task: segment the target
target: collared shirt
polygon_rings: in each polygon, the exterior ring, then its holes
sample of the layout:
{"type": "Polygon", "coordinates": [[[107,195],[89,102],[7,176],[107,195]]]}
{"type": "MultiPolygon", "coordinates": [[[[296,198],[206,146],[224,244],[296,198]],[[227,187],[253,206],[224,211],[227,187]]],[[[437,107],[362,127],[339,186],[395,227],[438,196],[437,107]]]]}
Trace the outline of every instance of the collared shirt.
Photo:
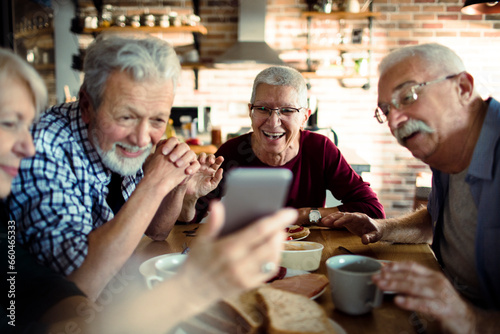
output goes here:
{"type": "MultiPolygon", "coordinates": [[[[111,171],[103,165],[101,159],[89,140],[87,126],[83,121],[78,101],[55,106],[46,111],[32,129],[36,152],[34,157],[22,160],[19,175],[13,182],[9,204],[12,216],[16,221],[18,242],[26,247],[37,257],[38,261],[60,273],[68,275],[81,265],[87,254],[89,233],[113,218],[114,214],[106,201],[108,190],[107,186],[111,179],[111,171]]],[[[142,168],[135,176],[125,177],[121,187],[125,201],[129,198],[136,186],[143,176],[142,168]]]]}
{"type": "MultiPolygon", "coordinates": [[[[490,98],[488,109],[478,141],[475,147],[465,180],[469,184],[471,193],[478,211],[475,244],[475,257],[477,273],[481,290],[481,297],[482,301],[480,306],[485,308],[500,309],[500,179],[500,102],[490,98]]],[[[443,208],[448,191],[449,179],[449,174],[433,169],[433,184],[432,191],[429,197],[428,210],[431,216],[435,233],[433,247],[439,260],[442,261],[439,251],[439,242],[441,230],[443,208]]]]}

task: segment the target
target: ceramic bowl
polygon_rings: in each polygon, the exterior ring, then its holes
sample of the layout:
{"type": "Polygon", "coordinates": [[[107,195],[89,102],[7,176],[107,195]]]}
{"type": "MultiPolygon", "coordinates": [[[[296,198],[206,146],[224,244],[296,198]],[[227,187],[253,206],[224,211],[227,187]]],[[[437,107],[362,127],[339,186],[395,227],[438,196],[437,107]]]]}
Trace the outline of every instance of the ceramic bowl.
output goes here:
{"type": "Polygon", "coordinates": [[[321,243],[302,241],[287,241],[284,246],[285,248],[282,252],[281,266],[291,269],[296,269],[310,271],[318,270],[320,264],[322,253],[324,247],[321,243]]]}

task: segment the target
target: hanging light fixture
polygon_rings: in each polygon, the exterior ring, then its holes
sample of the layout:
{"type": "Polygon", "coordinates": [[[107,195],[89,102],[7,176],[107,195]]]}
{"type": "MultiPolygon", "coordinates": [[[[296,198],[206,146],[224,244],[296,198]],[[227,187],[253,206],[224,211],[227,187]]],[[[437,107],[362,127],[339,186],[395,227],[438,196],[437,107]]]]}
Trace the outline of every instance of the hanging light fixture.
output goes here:
{"type": "Polygon", "coordinates": [[[464,5],[461,11],[464,14],[472,15],[491,14],[500,13],[500,1],[490,1],[470,0],[466,0],[464,5]]]}

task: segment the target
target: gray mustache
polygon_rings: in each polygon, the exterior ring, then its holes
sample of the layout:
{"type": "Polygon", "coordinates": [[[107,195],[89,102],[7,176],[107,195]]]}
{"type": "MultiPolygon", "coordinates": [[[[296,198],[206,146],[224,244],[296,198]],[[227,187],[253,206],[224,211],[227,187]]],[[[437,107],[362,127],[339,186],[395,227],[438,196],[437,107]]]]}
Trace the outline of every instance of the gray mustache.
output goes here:
{"type": "Polygon", "coordinates": [[[400,145],[405,146],[405,142],[404,138],[405,138],[416,132],[428,133],[432,133],[435,131],[422,121],[418,120],[410,119],[401,127],[395,130],[394,131],[394,136],[397,140],[400,145]]]}

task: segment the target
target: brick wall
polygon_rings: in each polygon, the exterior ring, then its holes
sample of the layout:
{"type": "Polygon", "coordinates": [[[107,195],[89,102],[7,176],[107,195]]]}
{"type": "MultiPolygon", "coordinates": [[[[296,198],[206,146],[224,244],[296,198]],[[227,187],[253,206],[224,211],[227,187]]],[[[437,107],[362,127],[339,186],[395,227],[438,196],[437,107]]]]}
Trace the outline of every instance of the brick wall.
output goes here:
{"type": "MultiPolygon", "coordinates": [[[[387,125],[379,125],[372,117],[377,98],[376,65],[384,54],[394,47],[427,42],[439,42],[452,48],[462,56],[467,67],[474,76],[479,90],[484,96],[493,95],[500,99],[500,65],[497,60],[500,53],[500,15],[485,15],[469,16],[459,13],[463,3],[452,0],[437,1],[427,0],[418,1],[412,0],[392,1],[374,0],[373,11],[383,13],[373,23],[373,44],[376,48],[371,65],[371,87],[367,90],[359,88],[343,88],[340,82],[334,79],[310,79],[311,91],[319,100],[319,125],[325,127],[331,127],[338,133],[340,149],[352,148],[371,165],[371,173],[363,175],[378,194],[389,216],[396,216],[412,208],[417,173],[429,171],[425,165],[411,156],[406,149],[399,146],[389,132],[387,125]]],[[[181,85],[175,99],[175,105],[212,105],[214,122],[222,125],[225,132],[234,132],[242,126],[249,126],[250,122],[244,108],[250,97],[252,81],[260,68],[242,70],[201,69],[199,73],[199,90],[194,90],[194,75],[192,71],[184,70],[181,85]]],[[[293,59],[303,59],[305,53],[300,51],[306,41],[306,20],[299,17],[301,12],[307,9],[306,0],[268,0],[266,23],[266,41],[284,56],[292,54],[293,59]]],[[[237,24],[238,18],[237,1],[220,1],[200,0],[202,23],[208,27],[208,35],[201,37],[201,60],[210,61],[235,42],[237,35],[237,24]]],[[[324,37],[328,39],[329,33],[337,34],[338,22],[315,22],[317,28],[324,28],[324,37]]]]}

